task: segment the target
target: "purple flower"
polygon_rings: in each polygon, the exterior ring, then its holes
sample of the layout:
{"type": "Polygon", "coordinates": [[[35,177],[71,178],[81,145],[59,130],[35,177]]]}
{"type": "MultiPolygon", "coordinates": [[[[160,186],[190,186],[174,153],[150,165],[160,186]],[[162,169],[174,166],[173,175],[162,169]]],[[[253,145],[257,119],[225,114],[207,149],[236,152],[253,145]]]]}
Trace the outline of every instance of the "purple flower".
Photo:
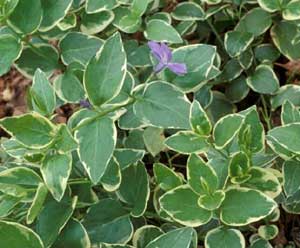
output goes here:
{"type": "Polygon", "coordinates": [[[81,107],[90,109],[92,106],[88,100],[80,100],[79,104],[80,104],[81,107]]]}
{"type": "Polygon", "coordinates": [[[168,68],[176,74],[179,75],[183,75],[187,73],[187,68],[185,64],[181,63],[172,63],[172,52],[167,45],[163,43],[158,43],[153,41],[149,41],[148,44],[154,57],[158,60],[158,64],[155,66],[154,71],[157,73],[163,70],[163,69],[168,68]]]}

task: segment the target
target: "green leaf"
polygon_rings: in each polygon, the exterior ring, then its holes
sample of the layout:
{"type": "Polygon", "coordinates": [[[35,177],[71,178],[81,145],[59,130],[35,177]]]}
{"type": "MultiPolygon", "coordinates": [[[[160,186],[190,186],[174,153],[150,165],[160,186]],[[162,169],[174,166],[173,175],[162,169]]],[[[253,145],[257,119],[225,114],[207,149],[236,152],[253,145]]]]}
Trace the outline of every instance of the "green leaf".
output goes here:
{"type": "Polygon", "coordinates": [[[58,52],[53,46],[43,43],[35,44],[36,49],[34,50],[30,47],[25,47],[22,52],[20,57],[15,63],[16,68],[25,76],[31,78],[38,69],[42,70],[49,78],[55,70],[59,69],[60,66],[58,62],[59,58],[58,52]]]}
{"type": "Polygon", "coordinates": [[[271,240],[273,239],[278,235],[279,231],[278,227],[275,225],[261,225],[258,230],[259,237],[260,235],[263,239],[267,240],[271,240]]]}
{"type": "Polygon", "coordinates": [[[283,186],[285,193],[287,196],[291,196],[295,193],[297,192],[297,191],[300,187],[300,183],[298,179],[298,177],[300,174],[300,162],[296,160],[289,160],[291,161],[286,161],[283,166],[283,172],[284,182],[283,186]]]}
{"type": "Polygon", "coordinates": [[[183,178],[180,176],[173,170],[163,164],[159,163],[155,163],[153,167],[154,176],[157,184],[162,190],[167,191],[171,190],[183,184],[183,178]]]}
{"type": "Polygon", "coordinates": [[[147,245],[158,237],[164,234],[164,232],[158,227],[150,225],[146,225],[136,230],[133,237],[132,244],[133,242],[134,247],[139,248],[145,248],[147,245]]]}
{"type": "Polygon", "coordinates": [[[176,20],[185,21],[193,21],[204,20],[205,18],[205,13],[203,9],[197,4],[193,2],[183,2],[178,4],[172,13],[172,17],[176,20]]]}
{"type": "Polygon", "coordinates": [[[121,169],[124,169],[130,165],[135,163],[141,160],[144,156],[145,152],[144,150],[130,149],[125,148],[123,149],[115,149],[113,156],[114,155],[120,165],[121,169]]]}
{"type": "Polygon", "coordinates": [[[299,96],[300,91],[300,87],[296,85],[284,85],[286,86],[282,86],[278,91],[275,96],[274,95],[271,99],[272,110],[274,110],[278,107],[282,105],[286,100],[288,100],[293,104],[296,106],[300,106],[300,100],[298,96],[299,96]]]}
{"type": "Polygon", "coordinates": [[[174,28],[168,23],[164,21],[155,19],[148,22],[146,30],[144,31],[144,35],[146,39],[155,41],[173,43],[182,43],[183,41],[181,37],[175,28],[174,28]]]}
{"type": "Polygon", "coordinates": [[[268,61],[273,62],[277,60],[280,56],[280,52],[277,49],[273,44],[268,44],[262,44],[256,47],[255,50],[255,57],[261,62],[268,61]]]}
{"type": "Polygon", "coordinates": [[[268,144],[275,153],[279,155],[279,157],[283,158],[284,160],[288,160],[295,156],[295,154],[287,149],[278,142],[277,140],[270,136],[266,136],[266,139],[268,144]]]}
{"type": "Polygon", "coordinates": [[[222,149],[228,145],[235,137],[241,128],[243,124],[244,120],[243,116],[238,114],[232,114],[226,116],[222,118],[216,123],[213,131],[213,135],[215,142],[216,148],[218,149],[222,149]]]}
{"type": "Polygon", "coordinates": [[[103,175],[105,171],[112,156],[116,143],[116,128],[113,122],[109,117],[103,117],[95,120],[87,119],[83,120],[82,123],[86,122],[87,123],[75,131],[75,138],[79,145],[78,154],[83,165],[89,176],[94,184],[98,183],[100,179],[103,175]]]}
{"type": "Polygon", "coordinates": [[[242,75],[236,79],[230,82],[230,84],[226,86],[225,93],[226,97],[232,102],[235,103],[239,102],[245,98],[248,94],[250,90],[247,84],[245,76],[242,75]]]}
{"type": "Polygon", "coordinates": [[[47,187],[53,196],[57,201],[60,201],[63,197],[67,186],[67,182],[71,172],[72,166],[72,158],[70,155],[64,154],[57,154],[53,155],[50,155],[46,156],[42,163],[41,170],[45,183],[47,187]]]}
{"type": "Polygon", "coordinates": [[[108,27],[108,25],[110,25],[114,18],[114,14],[112,11],[108,10],[103,10],[103,11],[96,13],[91,14],[83,13],[81,19],[81,24],[80,28],[83,33],[91,35],[96,34],[102,31],[108,27]]]}
{"type": "Polygon", "coordinates": [[[150,194],[150,189],[148,175],[145,167],[143,163],[137,163],[136,165],[132,165],[122,170],[122,179],[121,184],[117,192],[117,194],[121,200],[130,206],[131,210],[131,215],[134,217],[139,217],[143,215],[146,210],[150,194]]]}
{"type": "Polygon", "coordinates": [[[44,32],[48,31],[58,24],[65,16],[68,12],[72,4],[73,0],[62,0],[58,2],[55,0],[43,0],[42,3],[43,16],[41,24],[39,28],[40,31],[44,32]]]}
{"type": "Polygon", "coordinates": [[[279,88],[279,81],[276,75],[271,67],[263,64],[256,67],[254,74],[247,78],[247,83],[250,88],[254,91],[263,94],[272,94],[276,92],[279,88]]]}
{"type": "Polygon", "coordinates": [[[206,113],[197,100],[194,100],[192,104],[191,103],[190,116],[190,124],[194,132],[200,135],[204,135],[206,136],[210,135],[210,134],[212,130],[212,126],[208,117],[206,113]]]}
{"type": "Polygon", "coordinates": [[[85,98],[85,94],[84,89],[80,81],[77,77],[72,71],[68,70],[63,74],[62,74],[55,78],[54,83],[54,87],[57,94],[63,101],[70,103],[76,103],[85,98]]]}
{"type": "Polygon", "coordinates": [[[295,42],[298,32],[298,28],[296,24],[292,22],[285,21],[281,21],[274,25],[271,30],[271,36],[274,43],[278,50],[285,56],[290,60],[296,60],[300,58],[300,44],[299,42],[295,42]]]}
{"type": "Polygon", "coordinates": [[[250,166],[250,161],[248,157],[244,152],[241,151],[234,154],[233,155],[230,161],[229,166],[229,174],[232,183],[236,183],[239,184],[249,179],[248,170],[250,166]]]}
{"type": "Polygon", "coordinates": [[[161,152],[165,148],[164,143],[165,138],[164,135],[164,130],[160,128],[153,127],[149,127],[147,128],[146,128],[143,134],[144,143],[147,149],[153,157],[154,157],[161,152]]]}
{"type": "Polygon", "coordinates": [[[121,169],[119,164],[115,158],[112,158],[108,164],[107,168],[105,172],[101,178],[101,183],[103,187],[106,191],[111,192],[116,191],[120,186],[122,177],[121,173],[121,169]]]}
{"type": "Polygon", "coordinates": [[[134,111],[137,117],[147,124],[163,128],[178,128],[189,129],[189,116],[190,104],[188,100],[184,94],[180,90],[174,86],[168,83],[159,81],[155,81],[147,85],[143,93],[143,95],[134,105],[134,111]]]}
{"type": "Polygon", "coordinates": [[[44,246],[39,236],[34,232],[30,229],[20,224],[12,222],[0,221],[0,235],[1,237],[0,242],[0,246],[3,247],[18,248],[22,247],[31,248],[43,248],[44,246]]]}
{"type": "Polygon", "coordinates": [[[67,196],[65,196],[59,203],[53,199],[49,199],[44,205],[43,209],[39,215],[37,219],[36,228],[37,233],[39,234],[44,243],[45,247],[50,247],[54,243],[62,229],[66,224],[71,217],[75,208],[77,200],[77,196],[72,199],[67,196]]]}
{"type": "Polygon", "coordinates": [[[74,62],[77,62],[85,66],[94,55],[98,52],[101,47],[103,43],[103,41],[98,38],[93,36],[89,36],[82,33],[76,32],[70,32],[65,36],[63,37],[59,43],[59,47],[61,51],[61,54],[62,60],[65,65],[69,65],[74,62]]]}
{"type": "Polygon", "coordinates": [[[230,31],[225,34],[225,48],[230,56],[232,57],[236,57],[238,56],[248,48],[254,39],[254,38],[251,33],[246,33],[238,31],[230,31]]]}
{"type": "Polygon", "coordinates": [[[77,23],[77,17],[75,13],[71,13],[67,15],[66,15],[63,20],[60,21],[57,25],[57,27],[63,31],[69,30],[75,27],[76,27],[77,23]]]}
{"type": "Polygon", "coordinates": [[[238,24],[235,29],[237,31],[243,32],[247,32],[251,34],[256,37],[263,34],[271,27],[272,23],[272,17],[270,16],[272,15],[260,8],[255,8],[245,14],[240,20],[238,24]]]}
{"type": "Polygon", "coordinates": [[[222,203],[225,198],[225,194],[224,191],[219,190],[211,194],[205,195],[200,196],[198,200],[198,205],[203,208],[212,211],[218,209],[222,203]]]}
{"type": "Polygon", "coordinates": [[[55,138],[55,142],[53,145],[53,146],[57,151],[65,153],[68,152],[70,152],[78,148],[78,145],[76,141],[73,137],[69,129],[65,124],[62,124],[58,126],[58,131],[55,138]]]}
{"type": "Polygon", "coordinates": [[[218,179],[216,174],[214,170],[209,164],[204,162],[201,157],[200,157],[195,154],[191,154],[188,159],[187,164],[187,175],[188,183],[194,191],[200,195],[210,194],[216,190],[218,186],[218,179]]]}
{"type": "Polygon", "coordinates": [[[249,248],[272,248],[272,245],[266,240],[262,239],[258,239],[254,241],[249,248]]]}
{"type": "Polygon", "coordinates": [[[195,227],[206,224],[210,220],[212,216],[212,212],[201,208],[198,204],[198,200],[199,196],[187,185],[183,185],[176,188],[164,194],[159,200],[161,208],[170,216],[177,222],[181,224],[186,226],[195,227]],[[181,204],[177,204],[180,202],[181,204]]]}
{"type": "Polygon", "coordinates": [[[14,209],[19,202],[20,204],[21,198],[16,197],[8,195],[4,195],[4,194],[0,196],[0,217],[3,218],[9,215],[14,209]]]}
{"type": "Polygon", "coordinates": [[[195,230],[192,228],[179,228],[166,233],[162,235],[155,239],[146,246],[145,248],[155,248],[159,247],[170,248],[189,248],[197,240],[197,236],[195,230]]]}
{"type": "Polygon", "coordinates": [[[97,55],[91,60],[87,66],[84,76],[84,86],[87,94],[90,101],[93,105],[98,107],[109,101],[118,95],[121,90],[126,74],[126,65],[127,61],[120,34],[116,33],[107,40],[97,55]]]}
{"type": "Polygon", "coordinates": [[[47,196],[48,192],[46,185],[42,183],[40,183],[37,188],[35,196],[31,205],[29,209],[28,210],[26,218],[26,223],[30,225],[31,224],[32,224],[41,211],[42,209],[47,196]]]}
{"type": "Polygon", "coordinates": [[[29,0],[25,1],[18,1],[18,3],[12,14],[9,17],[9,23],[20,33],[28,34],[32,33],[37,30],[40,25],[42,18],[43,13],[42,9],[41,2],[40,0],[29,0]]]}
{"type": "Polygon", "coordinates": [[[220,217],[221,221],[228,225],[233,226],[243,226],[260,220],[269,215],[277,206],[276,202],[267,196],[256,190],[245,188],[231,188],[226,191],[226,195],[221,207],[220,217]]]}
{"type": "Polygon", "coordinates": [[[272,172],[267,170],[268,169],[257,167],[251,167],[248,173],[249,173],[250,177],[246,182],[241,185],[248,188],[256,189],[263,193],[271,198],[275,199],[276,197],[280,195],[281,191],[281,185],[278,179],[272,172]]]}
{"type": "Polygon", "coordinates": [[[70,219],[62,231],[54,244],[54,247],[59,248],[71,247],[74,248],[90,248],[91,246],[89,238],[87,233],[85,229],[81,223],[78,220],[74,219],[70,219]]]}
{"type": "Polygon", "coordinates": [[[280,0],[281,1],[265,0],[258,0],[259,5],[264,9],[269,12],[273,12],[281,10],[281,5],[282,1],[280,0]]]}
{"type": "Polygon", "coordinates": [[[34,75],[32,86],[30,89],[30,94],[31,96],[33,109],[43,115],[47,116],[51,116],[53,113],[56,107],[56,96],[52,86],[51,85],[47,78],[46,74],[42,71],[39,69],[37,69],[34,75]]]}
{"type": "Polygon", "coordinates": [[[300,112],[298,108],[296,108],[294,104],[293,104],[288,100],[286,100],[283,105],[282,107],[281,116],[281,121],[283,125],[292,124],[290,123],[300,122],[300,112]]]}
{"type": "Polygon", "coordinates": [[[131,222],[127,211],[123,209],[121,205],[118,201],[111,199],[101,199],[98,203],[93,205],[83,220],[83,224],[87,231],[91,241],[92,245],[99,245],[102,243],[117,244],[115,243],[123,244],[127,243],[131,238],[133,234],[133,227],[131,222]]]}
{"type": "Polygon", "coordinates": [[[0,76],[1,76],[9,71],[14,61],[20,56],[22,49],[22,45],[14,36],[10,35],[0,35],[0,54],[2,54],[0,58],[0,76]]]}
{"type": "Polygon", "coordinates": [[[134,14],[129,8],[120,6],[114,9],[114,11],[115,17],[113,23],[113,25],[123,32],[128,33],[133,33],[137,32],[140,28],[142,23],[142,19],[137,15],[134,14]]]}
{"type": "Polygon", "coordinates": [[[245,248],[246,246],[245,240],[244,237],[240,231],[236,229],[230,229],[223,227],[219,227],[217,228],[212,230],[208,232],[205,238],[205,247],[208,248],[231,247],[229,248],[245,248]]]}
{"type": "Polygon", "coordinates": [[[150,0],[141,1],[139,0],[133,0],[132,7],[131,5],[131,10],[133,13],[133,15],[137,16],[141,16],[146,12],[148,5],[150,1],[150,0]]]}
{"type": "Polygon", "coordinates": [[[46,148],[52,141],[54,137],[55,133],[55,128],[53,124],[47,119],[40,115],[36,113],[32,113],[16,117],[8,117],[0,120],[0,126],[12,136],[16,138],[16,140],[27,147],[38,149],[46,148]]]}
{"type": "Polygon", "coordinates": [[[165,140],[165,144],[168,148],[181,153],[186,154],[187,154],[206,151],[208,147],[207,139],[208,138],[204,136],[200,136],[191,131],[180,131],[175,134],[169,137],[165,140]]]}
{"type": "Polygon", "coordinates": [[[300,19],[300,1],[298,0],[291,0],[293,1],[289,1],[284,7],[284,9],[282,13],[284,19],[287,20],[291,21],[300,19]]]}
{"type": "Polygon", "coordinates": [[[286,126],[277,127],[273,129],[268,132],[268,135],[275,139],[278,143],[286,149],[292,152],[300,154],[300,142],[296,134],[300,131],[300,123],[292,123],[294,124],[284,125],[286,126]]]}
{"type": "Polygon", "coordinates": [[[105,0],[87,0],[86,3],[86,12],[89,13],[95,13],[100,12],[104,10],[110,10],[118,6],[118,1],[116,0],[107,1],[105,0]]]}

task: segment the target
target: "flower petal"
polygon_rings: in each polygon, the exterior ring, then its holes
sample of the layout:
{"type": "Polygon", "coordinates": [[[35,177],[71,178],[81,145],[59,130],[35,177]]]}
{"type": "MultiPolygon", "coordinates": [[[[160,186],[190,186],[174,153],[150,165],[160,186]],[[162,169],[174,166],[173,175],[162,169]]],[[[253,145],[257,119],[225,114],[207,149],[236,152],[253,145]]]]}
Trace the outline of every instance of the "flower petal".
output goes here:
{"type": "Polygon", "coordinates": [[[149,41],[148,44],[149,48],[151,49],[151,53],[160,61],[162,60],[161,47],[162,46],[158,43],[153,41],[149,41]]]}
{"type": "Polygon", "coordinates": [[[172,58],[172,52],[168,46],[164,43],[161,43],[161,53],[163,58],[163,62],[166,63],[167,63],[171,62],[172,58]]]}
{"type": "Polygon", "coordinates": [[[183,75],[187,73],[187,69],[186,64],[180,63],[169,63],[167,66],[168,68],[176,74],[179,75],[183,75]]]}
{"type": "Polygon", "coordinates": [[[154,72],[157,73],[161,72],[166,66],[166,65],[161,62],[157,64],[154,69],[154,72]]]}

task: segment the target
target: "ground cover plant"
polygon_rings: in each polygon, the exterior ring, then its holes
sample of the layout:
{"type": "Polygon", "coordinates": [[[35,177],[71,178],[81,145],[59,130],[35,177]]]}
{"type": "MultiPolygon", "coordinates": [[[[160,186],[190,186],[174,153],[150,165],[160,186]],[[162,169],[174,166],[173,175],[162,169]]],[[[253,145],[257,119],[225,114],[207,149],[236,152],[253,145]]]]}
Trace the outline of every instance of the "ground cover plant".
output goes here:
{"type": "Polygon", "coordinates": [[[92,247],[111,248],[129,247],[144,248],[219,248],[223,247],[240,248],[299,247],[300,243],[300,104],[299,68],[300,50],[300,0],[197,0],[191,1],[157,0],[0,0],[0,77],[14,68],[33,82],[27,90],[27,113],[0,119],[0,127],[7,133],[1,139],[0,162],[0,248],[88,248],[92,247]],[[67,107],[71,110],[63,122],[58,117],[58,111],[67,107]]]}

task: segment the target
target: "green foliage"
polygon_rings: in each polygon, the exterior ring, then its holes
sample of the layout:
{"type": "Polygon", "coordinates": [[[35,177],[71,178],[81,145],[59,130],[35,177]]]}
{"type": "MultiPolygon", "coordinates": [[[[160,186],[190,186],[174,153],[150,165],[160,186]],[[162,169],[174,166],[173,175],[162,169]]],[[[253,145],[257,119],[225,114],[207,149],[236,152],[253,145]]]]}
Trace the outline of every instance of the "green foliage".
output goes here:
{"type": "Polygon", "coordinates": [[[109,248],[220,248],[271,247],[271,241],[281,231],[277,225],[282,210],[290,214],[300,214],[300,105],[297,64],[300,57],[300,0],[294,0],[196,0],[190,1],[133,0],[0,0],[0,77],[13,68],[32,81],[27,92],[28,113],[2,118],[0,126],[6,134],[0,141],[0,247],[24,248],[90,248],[94,247],[109,248]],[[164,42],[170,50],[161,46],[158,52],[150,48],[148,41],[164,42]],[[66,123],[62,123],[57,116],[66,105],[69,110],[66,123]],[[186,72],[179,74],[177,66],[185,66],[186,72]]]}

